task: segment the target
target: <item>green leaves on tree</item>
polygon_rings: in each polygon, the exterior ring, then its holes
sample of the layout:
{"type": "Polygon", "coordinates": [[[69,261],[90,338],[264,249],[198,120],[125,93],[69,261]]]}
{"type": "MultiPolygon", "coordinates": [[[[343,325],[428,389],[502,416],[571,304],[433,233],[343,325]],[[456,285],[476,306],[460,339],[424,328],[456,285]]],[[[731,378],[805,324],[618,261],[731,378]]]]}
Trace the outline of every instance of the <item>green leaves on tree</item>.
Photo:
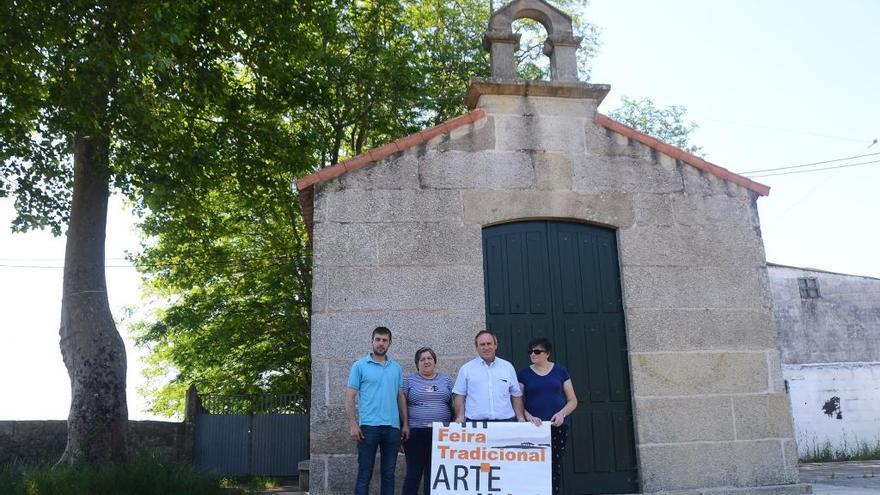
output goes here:
{"type": "Polygon", "coordinates": [[[625,96],[621,100],[621,106],[609,113],[610,117],[632,128],[693,154],[702,155],[702,148],[690,142],[692,132],[699,127],[696,123],[686,121],[686,107],[674,105],[663,108],[657,107],[651,98],[636,99],[625,96]]]}

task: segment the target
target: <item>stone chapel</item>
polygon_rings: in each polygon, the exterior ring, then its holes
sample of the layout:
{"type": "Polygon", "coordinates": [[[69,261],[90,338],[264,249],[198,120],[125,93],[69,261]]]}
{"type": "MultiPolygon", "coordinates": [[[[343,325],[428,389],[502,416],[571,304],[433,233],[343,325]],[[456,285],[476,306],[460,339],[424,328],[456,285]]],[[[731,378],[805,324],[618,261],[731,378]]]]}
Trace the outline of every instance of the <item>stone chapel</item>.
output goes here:
{"type": "Polygon", "coordinates": [[[471,112],[301,178],[296,184],[313,243],[313,312],[311,333],[310,493],[351,493],[357,463],[355,447],[348,436],[344,401],[350,364],[368,352],[371,329],[382,324],[395,333],[389,355],[412,371],[414,349],[427,344],[438,352],[438,369],[454,378],[459,366],[475,356],[473,336],[487,326],[499,335],[498,355],[521,367],[528,363],[525,344],[532,336],[548,336],[555,346],[554,358],[569,370],[580,402],[573,419],[566,456],[564,493],[809,494],[809,487],[798,483],[797,458],[789,401],[783,384],[768,276],[756,203],[769,188],[639,132],[596,112],[611,87],[578,81],[576,51],[581,39],[573,35],[571,18],[543,0],[515,0],[493,13],[483,44],[490,54],[492,78],[473,80],[465,98],[471,112]],[[550,81],[517,81],[513,62],[519,39],[510,26],[518,18],[532,18],[546,27],[550,81]]]}

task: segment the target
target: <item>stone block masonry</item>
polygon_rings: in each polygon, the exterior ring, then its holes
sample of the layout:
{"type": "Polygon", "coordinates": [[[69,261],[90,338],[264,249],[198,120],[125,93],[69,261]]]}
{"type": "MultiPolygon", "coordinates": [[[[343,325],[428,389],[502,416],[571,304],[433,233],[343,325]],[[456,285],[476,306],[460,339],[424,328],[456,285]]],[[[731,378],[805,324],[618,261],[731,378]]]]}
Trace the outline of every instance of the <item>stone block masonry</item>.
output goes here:
{"type": "MultiPolygon", "coordinates": [[[[386,325],[395,333],[390,355],[412,369],[412,352],[423,344],[436,349],[440,370],[453,376],[459,365],[474,355],[472,336],[485,325],[482,228],[500,223],[542,219],[598,224],[616,230],[629,358],[637,455],[641,490],[646,493],[804,493],[804,485],[798,485],[792,423],[781,374],[766,267],[755,201],[767,189],[692,156],[666,149],[621,128],[597,124],[595,87],[578,98],[552,97],[553,89],[539,88],[532,94],[492,93],[485,82],[475,100],[481,114],[462,125],[378,161],[314,185],[314,295],[312,331],[311,493],[350,492],[356,464],[355,448],[347,435],[343,399],[349,364],[369,351],[369,334],[374,326],[386,325]]],[[[500,348],[502,358],[515,350],[500,348]]]]}

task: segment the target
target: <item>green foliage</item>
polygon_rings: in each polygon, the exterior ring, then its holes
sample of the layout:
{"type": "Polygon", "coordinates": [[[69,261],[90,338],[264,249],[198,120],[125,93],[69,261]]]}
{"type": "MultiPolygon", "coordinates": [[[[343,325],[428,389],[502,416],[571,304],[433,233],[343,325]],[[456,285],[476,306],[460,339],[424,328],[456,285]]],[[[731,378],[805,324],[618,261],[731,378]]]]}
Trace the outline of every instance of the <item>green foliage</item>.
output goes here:
{"type": "MultiPolygon", "coordinates": [[[[260,114],[280,113],[290,138],[257,139],[247,154],[233,155],[234,147],[212,157],[214,161],[229,162],[216,168],[232,173],[186,178],[184,189],[174,180],[159,201],[141,204],[147,241],[136,260],[161,307],[154,317],[135,326],[138,342],[151,350],[146,369],[153,411],[165,415],[181,414],[185,389],[193,382],[201,391],[219,394],[306,393],[309,381],[308,343],[311,296],[310,251],[296,196],[291,191],[292,179],[464,112],[464,97],[470,77],[488,75],[487,55],[480,45],[490,15],[486,3],[478,0],[426,1],[377,0],[325,7],[303,35],[315,50],[293,50],[271,47],[286,41],[262,39],[263,52],[272,55],[258,65],[242,60],[251,70],[239,78],[262,81],[262,100],[270,103],[260,114]],[[291,78],[289,66],[306,70],[308,88],[292,98],[287,93],[303,84],[291,78]],[[235,164],[247,171],[235,171],[235,164]]],[[[269,137],[277,131],[252,126],[269,137]]]]}
{"type": "MultiPolygon", "coordinates": [[[[240,134],[239,129],[280,123],[278,112],[260,113],[269,104],[254,97],[260,82],[247,78],[250,68],[240,62],[244,53],[261,49],[247,35],[254,32],[282,35],[278,20],[286,22],[283,33],[287,49],[310,49],[298,32],[320,2],[280,2],[272,8],[218,1],[174,2],[147,0],[128,2],[46,2],[22,0],[8,4],[0,20],[0,160],[5,164],[0,177],[0,195],[15,195],[17,214],[12,227],[17,230],[49,227],[57,236],[68,220],[71,184],[70,150],[73,136],[104,137],[111,145],[108,173],[119,191],[148,194],[167,190],[167,186],[195,175],[212,173],[213,158],[240,134]]],[[[261,63],[260,55],[247,62],[261,63]]]]}
{"type": "MultiPolygon", "coordinates": [[[[0,14],[0,156],[0,195],[15,195],[18,215],[12,226],[17,230],[48,227],[59,235],[70,215],[71,143],[75,136],[96,138],[111,145],[105,176],[137,206],[151,248],[138,263],[152,271],[151,282],[172,301],[165,320],[148,335],[163,335],[162,329],[194,322],[219,322],[220,341],[236,347],[246,338],[248,349],[266,349],[272,360],[286,363],[249,374],[240,371],[253,364],[249,355],[232,352],[224,356],[225,374],[256,385],[278,379],[301,388],[306,381],[302,373],[273,378],[298,365],[307,345],[306,321],[309,275],[300,267],[308,255],[290,184],[297,171],[313,165],[320,154],[308,106],[321,91],[325,40],[332,39],[338,26],[323,16],[343,9],[330,0],[245,3],[214,0],[171,2],[148,0],[98,3],[74,1],[58,3],[17,0],[0,14]],[[279,337],[271,344],[264,343],[268,334],[279,337]],[[281,311],[293,316],[279,323],[281,311]],[[149,265],[154,258],[165,264],[149,265]]],[[[206,341],[192,337],[188,352],[170,340],[157,340],[158,356],[169,356],[162,344],[191,358],[213,346],[197,347],[206,341]]]]}
{"type": "MultiPolygon", "coordinates": [[[[464,98],[470,78],[490,76],[488,55],[483,49],[481,43],[488,22],[489,12],[486,2],[482,0],[431,0],[427,1],[407,0],[404,21],[414,33],[418,42],[413,51],[414,62],[421,68],[418,77],[423,100],[417,107],[423,118],[416,121],[411,131],[415,131],[429,125],[433,125],[465,112],[464,98]]],[[[407,134],[388,136],[395,140],[407,134]]]]}
{"type": "Polygon", "coordinates": [[[137,259],[138,266],[146,273],[153,292],[160,300],[172,302],[161,309],[153,320],[138,324],[138,342],[151,348],[146,369],[154,399],[153,410],[167,414],[182,411],[184,393],[190,383],[195,383],[201,390],[224,394],[287,393],[304,391],[308,383],[308,333],[310,289],[310,256],[296,198],[291,190],[292,174],[255,183],[256,173],[246,177],[230,177],[213,185],[214,190],[199,198],[198,207],[179,211],[166,209],[164,215],[149,214],[141,226],[154,240],[137,259]],[[169,369],[177,373],[170,382],[164,382],[169,369]]]}
{"type": "Polygon", "coordinates": [[[839,447],[834,447],[831,443],[827,441],[823,444],[814,443],[808,448],[808,452],[804,455],[800,456],[799,462],[803,463],[824,462],[835,462],[869,460],[876,460],[880,459],[880,438],[871,443],[856,439],[853,446],[845,439],[839,447]]]}
{"type": "Polygon", "coordinates": [[[690,143],[691,133],[699,127],[695,122],[686,122],[686,107],[675,105],[662,108],[657,107],[651,98],[634,99],[624,96],[620,107],[609,113],[610,117],[641,132],[648,134],[666,143],[679,148],[690,153],[701,155],[702,148],[690,143]]]}
{"type": "Polygon", "coordinates": [[[30,468],[19,466],[9,466],[0,468],[0,493],[7,495],[176,495],[180,494],[195,495],[234,495],[254,492],[250,489],[224,488],[219,478],[209,474],[196,471],[191,467],[150,458],[141,458],[127,464],[103,468],[44,467],[30,468]]]}
{"type": "MultiPolygon", "coordinates": [[[[263,493],[271,489],[278,489],[284,486],[277,480],[269,477],[261,476],[246,476],[242,477],[225,478],[220,481],[220,486],[225,488],[241,490],[246,494],[263,493]]],[[[285,494],[290,492],[281,492],[285,494]]],[[[238,492],[232,491],[233,494],[238,492]]]]}
{"type": "MultiPolygon", "coordinates": [[[[491,10],[483,0],[367,0],[353,3],[328,0],[277,0],[245,3],[226,0],[100,2],[15,0],[0,17],[0,196],[14,195],[18,214],[13,229],[50,228],[57,235],[64,230],[70,210],[72,137],[101,136],[111,145],[107,174],[116,192],[125,195],[138,213],[144,237],[142,252],[133,257],[149,288],[155,313],[133,326],[137,342],[150,350],[146,370],[154,411],[169,414],[182,411],[184,390],[193,382],[203,391],[223,394],[294,393],[307,391],[311,289],[310,250],[292,179],[462,113],[469,78],[489,74],[488,57],[480,45],[491,10]]],[[[544,75],[540,49],[528,46],[524,70],[544,75]]],[[[579,23],[585,54],[596,49],[594,27],[579,23]]],[[[584,0],[565,0],[556,4],[569,10],[585,5],[584,0]]],[[[537,24],[522,28],[539,33],[537,24]]]]}
{"type": "MultiPolygon", "coordinates": [[[[154,317],[135,326],[138,343],[151,349],[146,370],[153,411],[170,415],[182,411],[184,390],[193,382],[202,391],[219,394],[294,393],[306,391],[309,381],[308,342],[311,293],[310,248],[292,184],[295,177],[411,132],[461,110],[466,80],[459,74],[435,70],[438,59],[427,48],[440,37],[461,37],[447,5],[381,0],[327,5],[312,14],[312,25],[303,26],[301,48],[292,47],[285,28],[296,21],[294,11],[271,21],[254,21],[258,25],[278,29],[277,37],[258,30],[241,34],[242,44],[261,48],[238,52],[229,64],[240,68],[234,73],[236,120],[228,122],[218,109],[206,109],[188,130],[169,125],[165,132],[186,135],[206,131],[182,158],[187,162],[203,160],[212,167],[168,181],[151,174],[138,207],[144,218],[141,227],[147,237],[142,254],[135,259],[161,307],[154,317]],[[444,91],[427,91],[422,72],[437,73],[443,80],[444,91]],[[451,27],[442,34],[424,27],[430,22],[440,22],[451,27]],[[461,90],[454,106],[446,93],[461,90]],[[413,16],[424,24],[401,22],[413,16]],[[223,133],[219,142],[211,136],[223,133]]],[[[478,61],[465,57],[454,62],[463,68],[478,61]]]]}

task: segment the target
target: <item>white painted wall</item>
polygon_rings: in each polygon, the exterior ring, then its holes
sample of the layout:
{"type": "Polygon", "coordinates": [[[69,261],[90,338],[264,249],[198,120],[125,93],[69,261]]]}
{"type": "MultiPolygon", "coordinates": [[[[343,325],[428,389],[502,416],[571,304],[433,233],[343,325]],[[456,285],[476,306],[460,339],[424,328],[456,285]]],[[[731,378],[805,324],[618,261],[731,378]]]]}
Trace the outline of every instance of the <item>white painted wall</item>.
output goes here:
{"type": "Polygon", "coordinates": [[[817,446],[821,447],[827,440],[836,449],[846,448],[853,449],[857,442],[873,443],[880,441],[880,362],[854,362],[850,363],[810,364],[787,364],[783,366],[783,374],[789,388],[799,454],[804,455],[817,446]],[[833,397],[840,397],[840,420],[835,413],[830,416],[824,413],[823,405],[833,397]]]}

